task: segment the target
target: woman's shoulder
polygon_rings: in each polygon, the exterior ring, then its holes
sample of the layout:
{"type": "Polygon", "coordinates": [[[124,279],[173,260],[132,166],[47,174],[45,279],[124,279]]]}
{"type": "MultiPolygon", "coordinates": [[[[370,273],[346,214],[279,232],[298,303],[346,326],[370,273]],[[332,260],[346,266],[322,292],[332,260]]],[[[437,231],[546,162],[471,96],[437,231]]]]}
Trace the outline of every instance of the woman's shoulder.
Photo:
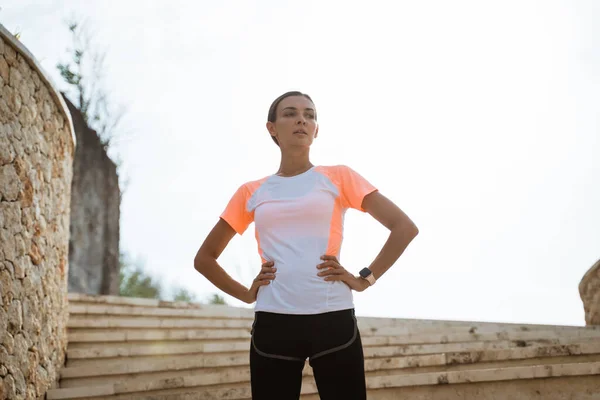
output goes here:
{"type": "Polygon", "coordinates": [[[317,170],[329,178],[335,183],[339,185],[345,185],[350,184],[356,181],[360,181],[364,179],[359,173],[349,166],[345,164],[336,164],[338,165],[322,166],[317,167],[317,170]]]}
{"type": "Polygon", "coordinates": [[[248,192],[253,192],[257,189],[271,177],[271,175],[267,176],[266,176],[259,179],[248,181],[240,185],[240,189],[244,189],[250,191],[248,192]]]}
{"type": "Polygon", "coordinates": [[[352,168],[345,164],[337,164],[335,165],[320,165],[316,167],[316,170],[322,172],[332,175],[341,177],[350,173],[354,172],[352,168]]]}

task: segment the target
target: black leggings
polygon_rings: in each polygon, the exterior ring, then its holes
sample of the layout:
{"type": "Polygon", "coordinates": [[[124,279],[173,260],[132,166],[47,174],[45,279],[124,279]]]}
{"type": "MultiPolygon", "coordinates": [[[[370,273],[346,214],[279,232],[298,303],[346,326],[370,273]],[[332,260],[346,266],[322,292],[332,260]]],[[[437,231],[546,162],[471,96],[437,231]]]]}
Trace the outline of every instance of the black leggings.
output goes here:
{"type": "Polygon", "coordinates": [[[363,349],[353,309],[338,311],[313,315],[296,315],[256,312],[252,332],[250,355],[252,400],[299,400],[302,381],[302,371],[307,357],[312,368],[319,395],[322,400],[366,400],[366,390],[363,349]]]}

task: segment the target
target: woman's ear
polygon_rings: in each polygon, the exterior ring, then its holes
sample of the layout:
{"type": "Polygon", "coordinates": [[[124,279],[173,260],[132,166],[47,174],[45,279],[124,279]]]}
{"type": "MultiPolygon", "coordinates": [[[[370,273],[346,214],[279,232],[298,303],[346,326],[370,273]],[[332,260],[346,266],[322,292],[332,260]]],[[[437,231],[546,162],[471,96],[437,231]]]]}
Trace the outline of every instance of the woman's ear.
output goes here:
{"type": "Polygon", "coordinates": [[[266,127],[272,137],[274,137],[278,139],[277,136],[277,134],[275,128],[274,123],[270,121],[269,120],[266,124],[266,127]]]}
{"type": "Polygon", "coordinates": [[[317,125],[316,130],[314,136],[314,138],[317,138],[319,131],[319,125],[317,125]]]}

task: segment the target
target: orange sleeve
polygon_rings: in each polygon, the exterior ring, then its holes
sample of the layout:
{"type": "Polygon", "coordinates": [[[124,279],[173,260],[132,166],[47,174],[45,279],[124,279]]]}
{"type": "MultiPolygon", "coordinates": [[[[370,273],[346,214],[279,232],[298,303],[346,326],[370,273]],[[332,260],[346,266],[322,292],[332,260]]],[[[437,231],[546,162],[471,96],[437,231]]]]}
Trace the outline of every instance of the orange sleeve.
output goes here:
{"type": "Polygon", "coordinates": [[[242,235],[252,222],[254,217],[253,212],[249,212],[247,208],[247,204],[250,197],[250,192],[246,184],[244,184],[238,188],[230,200],[226,208],[220,216],[220,218],[226,221],[238,234],[242,235]]]}
{"type": "Polygon", "coordinates": [[[349,167],[345,166],[339,166],[338,171],[339,177],[342,188],[342,192],[341,196],[343,201],[344,208],[352,208],[364,212],[366,211],[362,208],[362,203],[365,196],[377,190],[370,182],[349,167]]]}

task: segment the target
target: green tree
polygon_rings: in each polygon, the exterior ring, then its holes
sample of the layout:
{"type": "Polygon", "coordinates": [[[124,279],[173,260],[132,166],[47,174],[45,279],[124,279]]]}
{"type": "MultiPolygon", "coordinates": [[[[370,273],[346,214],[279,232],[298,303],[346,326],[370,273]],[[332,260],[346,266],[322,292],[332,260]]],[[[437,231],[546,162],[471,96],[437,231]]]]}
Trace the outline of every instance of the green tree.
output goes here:
{"type": "Polygon", "coordinates": [[[175,293],[173,300],[175,301],[190,302],[197,302],[196,298],[194,294],[188,290],[184,288],[179,288],[175,293]]]}
{"type": "Polygon", "coordinates": [[[106,53],[97,51],[97,45],[93,44],[89,30],[85,24],[79,22],[74,17],[67,23],[72,39],[72,47],[67,49],[70,61],[60,62],[56,66],[67,85],[66,94],[81,113],[87,126],[95,131],[104,149],[117,167],[120,194],[122,198],[130,180],[122,174],[123,161],[115,145],[119,141],[125,140],[131,133],[125,133],[122,127],[122,119],[126,111],[123,105],[115,106],[111,100],[109,93],[104,87],[104,73],[106,69],[104,63],[106,53]]]}
{"type": "Polygon", "coordinates": [[[69,94],[75,99],[74,103],[81,113],[87,125],[96,131],[104,147],[108,149],[120,128],[122,118],[124,114],[124,106],[115,108],[109,98],[109,94],[103,87],[104,72],[106,69],[104,63],[106,53],[97,51],[91,41],[91,35],[85,24],[77,22],[73,17],[68,23],[68,27],[71,33],[73,48],[66,49],[70,57],[70,61],[57,64],[57,68],[65,82],[69,85],[69,94]]]}
{"type": "Polygon", "coordinates": [[[218,294],[213,294],[209,301],[209,304],[225,305],[227,304],[223,296],[221,296],[218,294]]]}
{"type": "Polygon", "coordinates": [[[119,292],[120,296],[131,297],[136,297],[156,299],[161,299],[162,289],[160,283],[151,276],[145,272],[143,266],[139,261],[135,264],[130,260],[128,256],[122,253],[120,259],[120,279],[119,292]]]}

